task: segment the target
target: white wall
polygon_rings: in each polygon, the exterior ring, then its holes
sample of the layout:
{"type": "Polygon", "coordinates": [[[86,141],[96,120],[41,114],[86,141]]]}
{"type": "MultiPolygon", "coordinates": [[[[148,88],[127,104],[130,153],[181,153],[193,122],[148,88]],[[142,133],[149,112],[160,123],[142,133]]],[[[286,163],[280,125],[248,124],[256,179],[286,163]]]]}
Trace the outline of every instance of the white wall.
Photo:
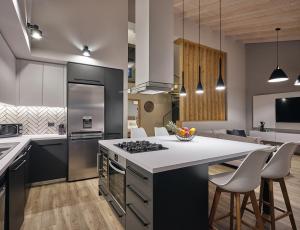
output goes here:
{"type": "Polygon", "coordinates": [[[300,97],[300,92],[290,92],[288,93],[269,94],[253,96],[253,127],[258,127],[261,120],[265,122],[265,127],[268,128],[278,129],[295,130],[300,130],[300,123],[277,123],[276,120],[276,107],[275,103],[277,98],[281,98],[300,97]]]}
{"type": "MultiPolygon", "coordinates": [[[[245,46],[243,43],[234,40],[229,37],[222,36],[222,50],[227,53],[226,79],[227,93],[227,121],[184,122],[184,125],[189,126],[194,126],[199,129],[206,129],[235,128],[244,129],[246,125],[245,90],[245,46]]],[[[219,31],[214,32],[207,27],[201,26],[201,44],[212,48],[219,49],[219,31]]],[[[198,42],[198,31],[199,26],[194,22],[186,20],[185,23],[185,39],[192,40],[190,41],[198,42]]],[[[179,17],[175,17],[175,39],[182,36],[182,18],[179,17]]]]}
{"type": "Polygon", "coordinates": [[[6,42],[0,32],[0,85],[0,102],[10,104],[14,104],[16,101],[16,59],[14,55],[11,51],[6,42]]]}
{"type": "MultiPolygon", "coordinates": [[[[121,69],[124,71],[124,89],[127,89],[128,79],[127,81],[128,49],[128,0],[91,0],[87,1],[77,0],[67,1],[32,0],[32,21],[38,22],[45,36],[44,40],[32,42],[32,55],[31,59],[36,60],[54,61],[64,63],[69,61],[121,69]],[[91,51],[91,57],[86,57],[82,56],[82,49],[84,45],[88,45],[91,51]]],[[[127,91],[124,90],[124,133],[126,136],[127,130],[127,91]]]]}

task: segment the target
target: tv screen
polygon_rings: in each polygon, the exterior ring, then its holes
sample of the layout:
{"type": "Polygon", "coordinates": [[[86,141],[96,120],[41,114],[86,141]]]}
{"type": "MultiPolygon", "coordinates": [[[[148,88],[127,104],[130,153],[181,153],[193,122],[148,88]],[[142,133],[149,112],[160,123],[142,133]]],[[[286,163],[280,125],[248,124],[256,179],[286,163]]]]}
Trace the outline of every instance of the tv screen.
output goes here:
{"type": "Polygon", "coordinates": [[[276,122],[298,123],[300,123],[300,97],[294,97],[292,98],[282,98],[276,99],[276,122]]]}

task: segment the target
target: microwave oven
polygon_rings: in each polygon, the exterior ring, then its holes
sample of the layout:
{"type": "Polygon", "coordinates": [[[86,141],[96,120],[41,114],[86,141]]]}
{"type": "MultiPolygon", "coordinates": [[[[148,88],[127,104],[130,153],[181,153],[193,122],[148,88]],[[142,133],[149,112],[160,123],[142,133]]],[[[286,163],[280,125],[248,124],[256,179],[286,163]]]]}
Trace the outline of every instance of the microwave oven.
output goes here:
{"type": "Polygon", "coordinates": [[[22,135],[23,131],[23,125],[21,124],[0,124],[0,138],[10,137],[14,137],[22,135]]]}

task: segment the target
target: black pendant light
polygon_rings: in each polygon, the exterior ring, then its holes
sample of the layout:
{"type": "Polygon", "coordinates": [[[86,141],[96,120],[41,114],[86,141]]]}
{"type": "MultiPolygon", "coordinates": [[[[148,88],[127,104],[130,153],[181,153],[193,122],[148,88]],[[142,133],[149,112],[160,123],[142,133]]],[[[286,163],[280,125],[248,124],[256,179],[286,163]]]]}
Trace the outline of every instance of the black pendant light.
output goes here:
{"type": "Polygon", "coordinates": [[[221,12],[222,14],[221,9],[221,0],[219,2],[220,22],[219,21],[220,25],[220,42],[219,59],[219,75],[216,87],[216,90],[221,91],[226,89],[225,84],[222,77],[222,63],[221,54],[222,50],[221,43],[222,38],[221,37],[221,12]]]}
{"type": "Polygon", "coordinates": [[[199,65],[198,80],[198,84],[196,90],[196,94],[203,94],[204,92],[201,80],[201,67],[200,52],[200,43],[201,45],[200,40],[200,3],[201,1],[199,0],[199,53],[198,51],[199,55],[199,65]]]}
{"type": "Polygon", "coordinates": [[[296,86],[300,86],[300,74],[294,84],[296,86]]]}
{"type": "Polygon", "coordinates": [[[276,28],[275,31],[276,29],[277,37],[277,41],[276,45],[277,49],[277,65],[275,69],[273,71],[268,81],[269,82],[273,83],[274,82],[280,82],[287,81],[288,79],[288,77],[284,71],[279,67],[278,62],[279,53],[278,48],[278,34],[280,30],[280,28],[276,28]]]}
{"type": "Polygon", "coordinates": [[[183,19],[182,23],[183,37],[183,63],[182,78],[182,85],[180,90],[179,95],[182,96],[182,97],[187,95],[186,92],[184,85],[184,73],[185,61],[185,57],[184,48],[185,50],[184,46],[185,48],[184,31],[185,33],[184,28],[184,18],[185,14],[184,10],[185,10],[184,4],[184,0],[183,1],[183,19]]]}

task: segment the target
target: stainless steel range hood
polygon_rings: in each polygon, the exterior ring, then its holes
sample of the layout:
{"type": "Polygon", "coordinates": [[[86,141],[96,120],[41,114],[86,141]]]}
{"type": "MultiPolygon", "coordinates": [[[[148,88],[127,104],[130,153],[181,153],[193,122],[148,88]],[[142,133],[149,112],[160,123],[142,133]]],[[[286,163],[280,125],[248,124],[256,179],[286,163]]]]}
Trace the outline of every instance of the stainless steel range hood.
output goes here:
{"type": "Polygon", "coordinates": [[[172,90],[174,82],[174,48],[173,41],[174,37],[173,32],[173,0],[141,0],[135,1],[136,5],[136,22],[135,26],[136,36],[136,80],[135,87],[130,89],[130,93],[156,94],[159,93],[168,92],[172,90]]]}
{"type": "Polygon", "coordinates": [[[144,94],[156,94],[169,92],[173,90],[173,84],[168,83],[156,82],[147,82],[145,83],[144,83],[137,85],[134,87],[130,89],[130,93],[133,94],[139,93],[144,94]]]}

